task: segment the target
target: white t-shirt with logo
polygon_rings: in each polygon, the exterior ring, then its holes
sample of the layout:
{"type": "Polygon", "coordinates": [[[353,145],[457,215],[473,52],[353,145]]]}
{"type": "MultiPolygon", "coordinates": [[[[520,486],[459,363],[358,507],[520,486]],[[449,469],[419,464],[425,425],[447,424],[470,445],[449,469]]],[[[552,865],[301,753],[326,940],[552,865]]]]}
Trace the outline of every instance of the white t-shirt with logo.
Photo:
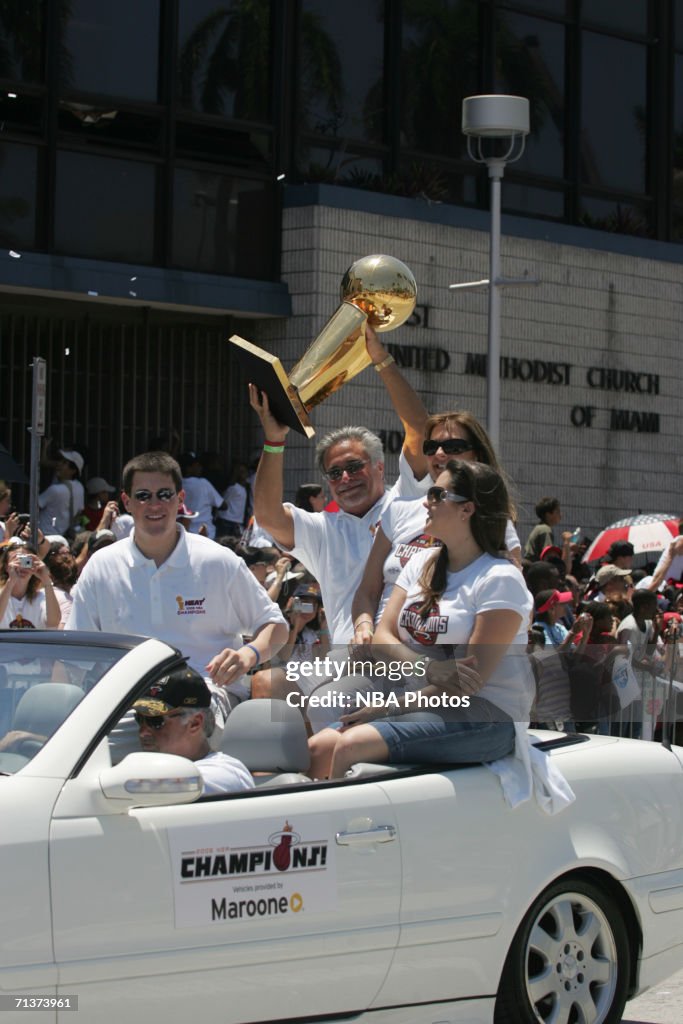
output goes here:
{"type": "Polygon", "coordinates": [[[10,597],[6,610],[0,621],[0,628],[5,629],[47,629],[47,619],[46,598],[44,590],[40,588],[31,599],[27,594],[22,598],[10,597]]]}
{"type": "Polygon", "coordinates": [[[313,575],[320,585],[323,602],[333,644],[346,644],[352,640],[354,631],[351,613],[352,601],[361,579],[379,521],[393,501],[400,498],[415,498],[423,494],[431,483],[429,475],[417,482],[402,452],[399,458],[400,475],[397,481],[361,518],[342,511],[313,513],[288,505],[293,517],[295,544],[290,551],[313,575]]]}
{"type": "MultiPolygon", "coordinates": [[[[103,549],[88,561],[73,592],[74,603],[65,628],[156,637],[181,650],[196,671],[205,676],[207,663],[224,648],[238,649],[243,646],[242,634],[252,634],[268,623],[285,623],[284,616],[241,559],[228,549],[204,537],[188,533],[178,526],[178,541],[170,557],[158,568],[153,560],[145,557],[134,542],[135,531],[128,537],[103,549]]],[[[241,692],[239,683],[226,688],[230,692],[241,692]]]]}
{"type": "Polygon", "coordinates": [[[448,654],[438,647],[443,644],[456,646],[455,657],[463,657],[479,613],[495,610],[513,610],[520,615],[518,630],[506,653],[478,694],[499,707],[516,721],[528,721],[535,690],[534,681],[526,653],[528,624],[533,607],[533,600],[520,570],[508,560],[483,554],[459,572],[449,573],[447,587],[436,605],[431,609],[426,618],[421,617],[418,610],[424,601],[418,580],[426,563],[437,556],[432,551],[413,556],[399,577],[396,585],[406,591],[406,598],[399,614],[398,632],[400,640],[413,649],[436,659],[444,658],[448,654]]]}
{"type": "MultiPolygon", "coordinates": [[[[383,570],[384,584],[383,591],[375,619],[378,622],[400,573],[414,554],[419,554],[427,548],[440,547],[440,542],[424,533],[427,512],[422,499],[394,500],[382,516],[380,528],[392,546],[391,550],[384,563],[383,570]]],[[[505,542],[508,551],[520,546],[520,542],[512,523],[509,519],[506,526],[505,542]]]]}

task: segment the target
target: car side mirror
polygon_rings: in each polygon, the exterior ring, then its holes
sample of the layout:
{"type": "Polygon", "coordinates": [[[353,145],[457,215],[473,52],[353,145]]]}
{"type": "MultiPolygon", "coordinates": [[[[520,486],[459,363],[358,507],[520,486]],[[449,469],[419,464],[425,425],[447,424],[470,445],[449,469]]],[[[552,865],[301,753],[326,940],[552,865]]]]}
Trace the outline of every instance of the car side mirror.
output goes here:
{"type": "Polygon", "coordinates": [[[157,806],[193,802],[203,793],[203,779],[194,762],[176,755],[147,752],[134,752],[125,757],[119,764],[100,772],[99,781],[102,792],[107,799],[126,802],[131,807],[157,806]]]}

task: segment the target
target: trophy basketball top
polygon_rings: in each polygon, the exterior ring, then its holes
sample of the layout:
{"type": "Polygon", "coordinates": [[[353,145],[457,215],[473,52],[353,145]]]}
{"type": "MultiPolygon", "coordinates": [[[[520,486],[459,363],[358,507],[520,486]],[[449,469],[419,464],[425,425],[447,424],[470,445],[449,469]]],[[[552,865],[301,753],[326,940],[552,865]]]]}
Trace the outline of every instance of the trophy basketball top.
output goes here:
{"type": "Polygon", "coordinates": [[[343,277],[340,291],[342,301],[350,302],[364,312],[371,327],[378,332],[390,331],[402,325],[413,313],[417,297],[417,286],[413,274],[403,262],[394,257],[386,255],[370,255],[357,260],[348,268],[343,277]]]}

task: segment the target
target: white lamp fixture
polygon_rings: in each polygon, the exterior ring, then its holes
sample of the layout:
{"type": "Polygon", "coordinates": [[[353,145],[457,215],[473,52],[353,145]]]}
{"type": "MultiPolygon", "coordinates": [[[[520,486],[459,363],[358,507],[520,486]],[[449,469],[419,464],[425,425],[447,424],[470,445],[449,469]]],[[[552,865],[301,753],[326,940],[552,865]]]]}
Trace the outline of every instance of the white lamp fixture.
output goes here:
{"type": "Polygon", "coordinates": [[[488,350],[487,363],[487,429],[494,446],[498,448],[500,433],[500,287],[505,285],[538,283],[537,279],[526,276],[520,279],[502,279],[500,271],[501,197],[501,183],[506,163],[517,161],[524,151],[525,140],[530,131],[528,99],[516,96],[500,95],[482,95],[464,98],[462,106],[462,131],[467,137],[468,154],[476,162],[486,164],[491,182],[490,269],[488,281],[483,281],[451,285],[450,289],[489,288],[488,350]],[[505,149],[504,140],[509,143],[505,149]]]}

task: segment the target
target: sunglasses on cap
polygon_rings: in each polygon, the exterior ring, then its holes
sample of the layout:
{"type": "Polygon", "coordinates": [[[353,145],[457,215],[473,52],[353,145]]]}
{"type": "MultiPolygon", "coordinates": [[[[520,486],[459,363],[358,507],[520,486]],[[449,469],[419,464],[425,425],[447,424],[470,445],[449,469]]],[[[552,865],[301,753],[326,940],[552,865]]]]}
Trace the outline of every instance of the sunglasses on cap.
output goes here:
{"type": "Polygon", "coordinates": [[[456,503],[464,503],[473,500],[449,491],[447,489],[437,486],[431,486],[426,493],[426,499],[429,504],[439,504],[445,501],[450,501],[456,503]]]}
{"type": "Polygon", "coordinates": [[[469,442],[463,439],[455,438],[441,439],[443,440],[431,439],[423,441],[423,454],[427,456],[433,456],[440,448],[445,454],[452,455],[462,454],[467,451],[473,450],[474,446],[469,442]]]}
{"type": "Polygon", "coordinates": [[[352,477],[360,473],[369,460],[355,460],[349,462],[343,466],[338,466],[334,467],[328,471],[324,471],[323,475],[331,482],[338,482],[342,477],[345,472],[348,477],[352,477]]]}
{"type": "Polygon", "coordinates": [[[183,711],[175,713],[170,713],[166,715],[146,715],[136,710],[134,713],[136,724],[140,726],[144,725],[152,730],[157,731],[161,730],[169,719],[182,717],[187,712],[183,711]]]}
{"type": "Polygon", "coordinates": [[[141,503],[146,503],[153,499],[166,503],[171,501],[178,493],[175,489],[169,488],[160,488],[157,492],[153,492],[147,489],[140,489],[133,492],[132,497],[137,501],[141,503]]]}

